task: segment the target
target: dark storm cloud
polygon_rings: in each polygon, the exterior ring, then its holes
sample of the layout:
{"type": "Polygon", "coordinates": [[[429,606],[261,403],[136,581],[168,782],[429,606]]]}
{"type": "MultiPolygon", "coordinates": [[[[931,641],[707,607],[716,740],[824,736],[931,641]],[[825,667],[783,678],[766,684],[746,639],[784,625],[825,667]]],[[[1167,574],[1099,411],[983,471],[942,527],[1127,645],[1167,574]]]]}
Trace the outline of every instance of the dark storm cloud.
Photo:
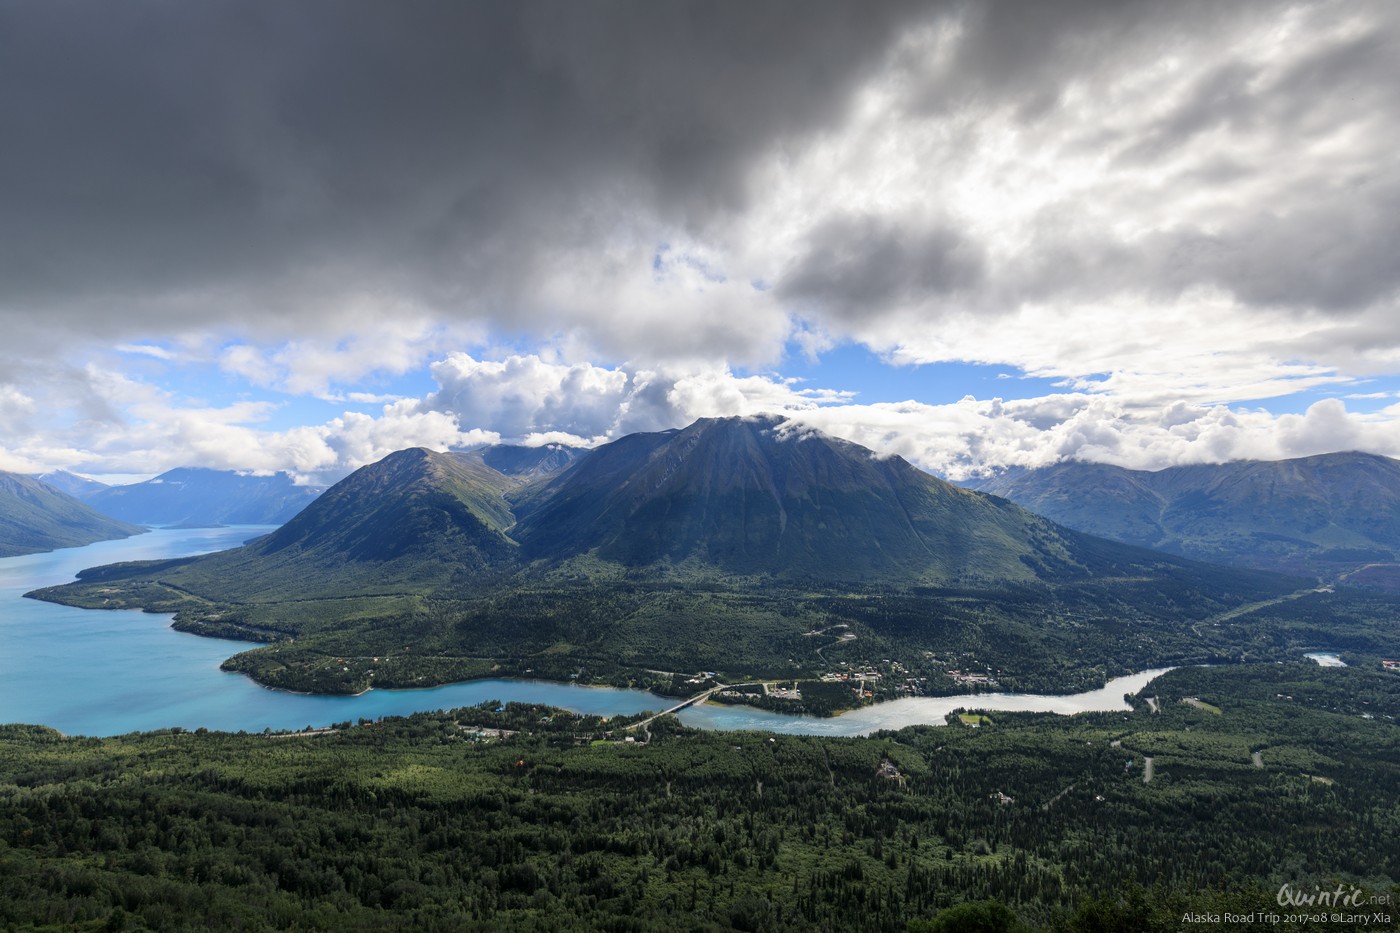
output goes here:
{"type": "MultiPolygon", "coordinates": [[[[575,324],[536,283],[571,250],[602,270],[610,259],[588,252],[635,225],[640,238],[675,230],[714,250],[764,195],[753,176],[762,161],[842,130],[858,89],[894,74],[887,121],[996,118],[1058,150],[1102,152],[1110,171],[1162,168],[1161,191],[1134,202],[1117,187],[1091,193],[1091,202],[1049,205],[1013,264],[994,259],[996,243],[925,203],[936,198],[942,165],[928,166],[929,188],[887,214],[812,190],[806,226],[773,253],[777,297],[837,328],[957,293],[978,310],[1049,300],[1103,301],[1123,291],[1172,296],[1199,284],[1224,289],[1243,302],[1348,312],[1383,299],[1397,288],[1397,187],[1390,164],[1321,164],[1315,157],[1292,176],[1281,170],[1319,134],[1353,121],[1362,140],[1400,142],[1395,13],[1386,4],[1176,3],[1016,0],[952,3],[767,0],[752,3],[380,2],[0,2],[0,310],[14,344],[29,336],[218,330],[336,335],[346,328],[356,294],[396,299],[441,315],[473,315],[526,334],[560,334],[575,324]],[[1113,83],[1171,55],[1192,81],[1136,123],[1108,110],[1081,126],[1065,101],[1098,106],[1113,83]],[[1298,9],[1357,27],[1282,68],[1236,56],[1230,44],[1266,34],[1298,9]],[[1102,220],[1205,191],[1225,206],[1210,222],[1148,223],[1133,243],[1104,230],[1102,220]],[[947,56],[904,41],[929,24],[950,31],[947,56]]],[[[668,322],[657,319],[611,326],[629,334],[668,322]]],[[[748,310],[734,303],[709,316],[743,318],[748,310]]],[[[719,328],[718,345],[745,329],[719,328]]]]}
{"type": "Polygon", "coordinates": [[[1315,201],[1284,215],[1266,211],[1229,232],[1219,250],[1208,253],[1197,269],[1199,280],[1216,280],[1249,304],[1333,312],[1350,312],[1363,309],[1394,294],[1400,283],[1400,185],[1392,183],[1339,191],[1318,190],[1315,201]]]}
{"type": "Polygon", "coordinates": [[[1208,70],[1197,79],[1185,100],[1166,114],[1158,123],[1143,132],[1118,155],[1122,162],[1139,164],[1156,162],[1210,131],[1252,120],[1257,114],[1257,104],[1249,90],[1250,84],[1258,78],[1259,68],[1232,61],[1208,70]]]}
{"type": "Polygon", "coordinates": [[[350,278],[369,288],[400,288],[441,304],[493,293],[504,302],[527,280],[540,243],[588,243],[637,213],[694,229],[745,206],[747,162],[767,146],[830,121],[913,13],[897,3],[453,3],[415,2],[10,3],[0,7],[0,204],[0,314],[46,311],[95,328],[116,308],[147,316],[153,326],[178,327],[187,315],[241,313],[244,324],[339,292],[350,278]]]}
{"type": "Polygon", "coordinates": [[[899,307],[979,285],[984,268],[979,245],[964,238],[948,224],[911,229],[877,216],[837,216],[828,219],[809,234],[800,261],[783,276],[778,289],[780,296],[804,313],[819,312],[828,318],[853,320],[874,310],[899,307]]]}
{"type": "MultiPolygon", "coordinates": [[[[1105,236],[1101,230],[1059,223],[1053,211],[1043,221],[1044,237],[997,281],[995,293],[1009,307],[1022,300],[1058,300],[1087,303],[1115,294],[1135,294],[1166,302],[1178,300],[1193,287],[1217,288],[1247,306],[1349,317],[1371,309],[1400,291],[1400,181],[1386,179],[1348,184],[1344,180],[1314,179],[1282,204],[1260,203],[1256,209],[1216,217],[1209,228],[1186,226],[1155,231],[1129,243],[1105,236]]],[[[1216,161],[1194,176],[1199,183],[1239,184],[1254,173],[1216,161]]]]}

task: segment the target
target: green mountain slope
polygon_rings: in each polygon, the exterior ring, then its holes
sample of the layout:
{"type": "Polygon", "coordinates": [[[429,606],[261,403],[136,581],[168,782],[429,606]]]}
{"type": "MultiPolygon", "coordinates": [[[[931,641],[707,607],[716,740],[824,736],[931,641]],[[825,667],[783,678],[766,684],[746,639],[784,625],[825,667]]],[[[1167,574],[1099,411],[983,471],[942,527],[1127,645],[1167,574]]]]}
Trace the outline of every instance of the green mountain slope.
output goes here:
{"type": "Polygon", "coordinates": [[[122,538],[141,533],[145,529],[103,515],[73,497],[29,476],[0,472],[0,557],[48,551],[57,548],[82,546],[97,541],[122,538]]]}
{"type": "Polygon", "coordinates": [[[478,455],[442,453],[412,447],[359,470],[327,491],[281,528],[240,548],[192,559],[114,565],[82,573],[82,579],[93,582],[144,576],[156,579],[175,592],[217,603],[242,602],[269,603],[354,596],[415,595],[496,575],[513,564],[516,546],[503,532],[514,521],[502,495],[517,482],[485,466],[478,455]]]}
{"type": "Polygon", "coordinates": [[[1341,575],[1370,564],[1393,564],[1400,552],[1400,461],[1354,451],[1275,462],[1248,461],[1171,468],[1156,472],[1134,471],[1106,465],[1070,462],[1028,471],[1015,471],[975,484],[975,488],[1005,497],[1069,527],[1127,543],[1156,548],[1195,559],[1263,569],[1341,575]]]}

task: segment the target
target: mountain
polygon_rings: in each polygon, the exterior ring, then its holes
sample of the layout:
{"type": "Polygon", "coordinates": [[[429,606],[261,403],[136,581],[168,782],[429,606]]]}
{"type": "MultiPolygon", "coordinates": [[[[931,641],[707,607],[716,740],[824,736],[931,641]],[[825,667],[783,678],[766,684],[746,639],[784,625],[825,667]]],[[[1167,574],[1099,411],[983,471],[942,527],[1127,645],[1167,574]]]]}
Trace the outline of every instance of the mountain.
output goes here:
{"type": "Polygon", "coordinates": [[[513,565],[516,546],[503,532],[515,522],[503,494],[520,483],[485,465],[477,454],[437,453],[420,447],[396,452],[340,481],[276,531],[209,562],[234,584],[216,587],[222,596],[261,597],[294,590],[299,596],[429,589],[455,582],[467,584],[513,565]]]}
{"type": "Polygon", "coordinates": [[[204,527],[232,524],[281,524],[296,515],[322,491],[322,487],[298,486],[288,474],[256,475],[202,468],[178,468],[141,483],[106,488],[88,497],[89,504],[104,513],[126,521],[161,526],[204,527]]]}
{"type": "Polygon", "coordinates": [[[1084,532],[1192,558],[1252,568],[1332,575],[1348,574],[1366,568],[1359,578],[1376,577],[1382,568],[1367,566],[1393,564],[1400,553],[1400,461],[1367,453],[1346,452],[1273,462],[1249,461],[1175,467],[1153,472],[1129,470],[1102,464],[1067,462],[1037,469],[1013,471],[971,484],[973,488],[1005,497],[1052,520],[1084,532]]]}
{"type": "MultiPolygon", "coordinates": [[[[325,492],[279,528],[238,548],[194,559],[179,559],[140,566],[165,581],[178,583],[178,590],[222,601],[272,603],[288,600],[336,599],[348,595],[373,597],[426,593],[450,586],[473,586],[514,566],[516,546],[503,532],[514,521],[503,494],[521,483],[484,465],[478,453],[443,453],[412,447],[360,469],[325,492]]],[[[128,564],[82,572],[79,576],[93,581],[126,576],[128,564]]]]}
{"type": "Polygon", "coordinates": [[[1231,659],[1262,644],[1287,651],[1290,638],[1251,639],[1246,624],[1204,625],[1216,616],[1289,598],[1301,581],[1204,565],[1074,532],[998,497],[963,489],[856,445],[765,417],[704,419],[681,430],[631,435],[583,454],[563,470],[541,476],[521,452],[402,450],[343,479],[278,530],[230,551],[190,558],[112,565],[83,571],[78,582],[29,594],[72,605],[176,612],[176,626],[203,634],[274,642],[225,662],[270,686],[349,693],[373,686],[418,686],[491,673],[578,677],[662,677],[637,671],[731,671],[737,676],[810,676],[838,665],[893,664],[890,675],[944,678],[944,667],[997,671],[1002,685],[1028,691],[1098,685],[1108,673],[1169,663],[1231,659]]]}
{"type": "Polygon", "coordinates": [[[66,494],[80,499],[84,499],[101,491],[110,488],[108,484],[77,475],[65,470],[59,470],[38,475],[37,479],[66,494]]]}
{"type": "Polygon", "coordinates": [[[80,546],[103,540],[122,538],[141,533],[144,529],[105,516],[69,495],[30,476],[0,472],[0,557],[42,552],[60,548],[80,546]]]}
{"type": "Polygon", "coordinates": [[[898,457],[880,459],[866,448],[812,431],[784,430],[780,418],[703,419],[682,430],[632,435],[597,448],[551,479],[531,479],[534,469],[518,450],[440,453],[418,448],[395,453],[336,484],[282,528],[242,549],[237,570],[223,557],[201,558],[193,567],[220,565],[218,591],[245,594],[292,586],[325,589],[336,568],[358,566],[355,577],[337,584],[376,591],[385,579],[422,584],[451,577],[464,586],[481,577],[523,571],[539,572],[575,563],[707,578],[766,576],[781,580],[919,585],[966,581],[1029,582],[1124,572],[1146,556],[1066,530],[1007,501],[953,486],[916,469],[898,457]],[[527,474],[511,475],[489,465],[493,461],[527,474]]]}
{"type": "Polygon", "coordinates": [[[1025,581],[1097,570],[1104,559],[1101,549],[1001,500],[968,492],[923,473],[898,457],[880,459],[866,448],[812,431],[781,429],[781,418],[703,419],[682,430],[633,435],[600,448],[542,489],[512,532],[527,559],[559,560],[582,553],[629,567],[680,565],[732,575],[768,575],[796,579],[930,583],[975,579],[1025,581]]]}
{"type": "Polygon", "coordinates": [[[480,449],[481,460],[488,466],[505,475],[528,478],[549,476],[565,470],[589,451],[587,449],[557,444],[530,447],[517,445],[493,445],[480,449]]]}

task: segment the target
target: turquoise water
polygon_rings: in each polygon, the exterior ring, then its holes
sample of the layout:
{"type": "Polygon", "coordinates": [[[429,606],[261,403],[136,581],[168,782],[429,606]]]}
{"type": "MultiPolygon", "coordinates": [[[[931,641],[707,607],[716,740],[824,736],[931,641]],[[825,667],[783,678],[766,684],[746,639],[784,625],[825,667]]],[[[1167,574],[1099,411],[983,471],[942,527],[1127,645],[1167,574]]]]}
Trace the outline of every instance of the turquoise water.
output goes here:
{"type": "Polygon", "coordinates": [[[710,729],[749,729],[791,734],[811,734],[840,736],[863,735],[885,729],[897,729],[920,724],[943,724],[948,713],[958,708],[994,711],[1052,712],[1065,715],[1083,712],[1129,710],[1123,695],[1137,693],[1151,680],[1172,668],[1145,671],[1109,680],[1103,688],[1074,695],[1057,696],[1005,693],[936,697],[910,697],[868,706],[831,718],[793,716],[750,708],[708,704],[683,710],[678,716],[687,726],[710,729]]]}
{"type": "MultiPolygon", "coordinates": [[[[113,735],[172,727],[252,731],[294,729],[356,719],[462,707],[489,700],[535,702],[610,717],[666,708],[676,702],[642,691],[525,680],[484,680],[416,690],[374,690],[356,697],[309,696],[265,689],[243,676],[218,670],[223,659],[254,644],[182,634],[169,627],[170,615],[71,608],[22,598],[26,591],[71,580],[80,569],[118,561],[183,556],[230,548],[272,529],[261,525],[216,529],[158,529],[137,537],[35,555],[0,559],[0,721],[48,725],[70,735],[113,735]]],[[[1112,681],[1099,691],[1063,697],[1004,694],[942,698],[911,698],[869,707],[831,719],[792,716],[735,706],[706,705],[681,712],[682,722],[707,729],[754,729],[797,734],[854,735],[919,723],[938,723],[954,707],[1072,712],[1124,709],[1123,694],[1135,692],[1160,671],[1149,671],[1112,681]]]]}
{"type": "Polygon", "coordinates": [[[246,526],[215,529],[159,529],[134,538],[0,560],[0,721],[49,725],[67,734],[108,735],[178,726],[231,730],[296,729],[304,726],[473,705],[488,699],[531,701],[602,715],[628,714],[671,704],[647,692],[519,680],[477,681],[418,690],[376,690],[357,697],[308,696],[265,689],[243,676],[218,670],[223,659],[254,644],[184,634],[169,627],[169,614],[77,609],[21,598],[29,589],[70,581],[78,570],[114,561],[183,556],[234,547],[271,528],[246,526]]]}

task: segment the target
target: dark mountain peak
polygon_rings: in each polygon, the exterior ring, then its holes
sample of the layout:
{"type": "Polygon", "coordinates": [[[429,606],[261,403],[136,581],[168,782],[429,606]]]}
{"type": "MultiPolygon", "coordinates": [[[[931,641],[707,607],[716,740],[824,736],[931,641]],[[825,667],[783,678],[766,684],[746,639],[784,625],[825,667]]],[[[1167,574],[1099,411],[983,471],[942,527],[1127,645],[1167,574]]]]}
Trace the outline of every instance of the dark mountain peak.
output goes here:
{"type": "Polygon", "coordinates": [[[515,548],[504,533],[514,522],[503,495],[515,482],[477,459],[416,447],[397,451],[354,472],[333,486],[287,524],[255,545],[264,556],[291,550],[332,552],[351,561],[389,561],[411,556],[459,563],[465,568],[478,570],[506,557],[515,548]]]}
{"type": "Polygon", "coordinates": [[[871,457],[875,457],[874,452],[848,441],[828,434],[815,427],[771,412],[751,415],[702,418],[683,428],[674,431],[680,443],[698,442],[702,438],[748,438],[763,444],[799,443],[805,440],[815,440],[830,446],[856,449],[871,457]]]}
{"type": "Polygon", "coordinates": [[[294,484],[294,480],[287,472],[261,472],[226,469],[198,466],[182,466],[168,470],[147,481],[153,484],[220,481],[230,483],[276,482],[290,484],[294,484]]]}
{"type": "Polygon", "coordinates": [[[1056,532],[1013,506],[950,486],[896,457],[881,458],[867,448],[775,416],[700,419],[684,429],[628,436],[598,448],[547,486],[512,532],[529,558],[555,560],[586,553],[630,566],[687,563],[736,574],[771,574],[839,580],[867,579],[942,580],[985,572],[1019,580],[1036,576],[1036,533],[1052,539],[1056,532]]]}
{"type": "Polygon", "coordinates": [[[422,447],[412,447],[393,452],[382,459],[364,467],[351,476],[367,470],[366,476],[408,476],[416,474],[431,475],[435,467],[440,469],[444,463],[452,460],[452,455],[422,447]]]}
{"type": "Polygon", "coordinates": [[[1109,477],[1146,475],[1149,471],[1135,470],[1097,462],[1074,459],[1065,459],[1037,466],[1009,466],[984,475],[968,479],[960,483],[963,487],[983,491],[990,491],[1032,478],[1069,474],[1081,477],[1109,477]]]}
{"type": "Polygon", "coordinates": [[[747,415],[701,417],[684,428],[679,429],[681,433],[692,431],[699,432],[717,429],[773,428],[781,425],[789,420],[784,416],[773,413],[758,413],[747,415]]]}
{"type": "Polygon", "coordinates": [[[683,438],[707,436],[748,436],[762,443],[781,444],[800,444],[805,441],[812,441],[827,448],[843,451],[848,455],[881,462],[896,462],[917,469],[897,455],[882,455],[861,445],[826,432],[815,426],[778,414],[761,413],[752,415],[701,418],[684,428],[662,433],[674,433],[683,438]]]}
{"type": "Polygon", "coordinates": [[[1359,462],[1369,462],[1394,465],[1397,461],[1393,458],[1369,452],[1357,450],[1348,450],[1319,454],[1301,458],[1296,458],[1298,462],[1313,464],[1325,464],[1359,462]]]}
{"type": "Polygon", "coordinates": [[[391,453],[378,463],[385,464],[393,464],[403,462],[419,462],[428,461],[444,455],[440,452],[419,445],[414,447],[406,448],[391,453]]]}
{"type": "Polygon", "coordinates": [[[238,475],[232,471],[225,471],[207,467],[187,466],[171,469],[153,478],[151,482],[161,481],[165,482],[176,481],[182,481],[187,479],[211,476],[221,474],[238,475]]]}
{"type": "Polygon", "coordinates": [[[330,488],[323,496],[327,498],[370,495],[401,495],[416,489],[440,489],[479,485],[496,497],[512,486],[511,480],[488,466],[477,457],[419,447],[414,447],[393,452],[380,460],[360,468],[330,488]]]}

